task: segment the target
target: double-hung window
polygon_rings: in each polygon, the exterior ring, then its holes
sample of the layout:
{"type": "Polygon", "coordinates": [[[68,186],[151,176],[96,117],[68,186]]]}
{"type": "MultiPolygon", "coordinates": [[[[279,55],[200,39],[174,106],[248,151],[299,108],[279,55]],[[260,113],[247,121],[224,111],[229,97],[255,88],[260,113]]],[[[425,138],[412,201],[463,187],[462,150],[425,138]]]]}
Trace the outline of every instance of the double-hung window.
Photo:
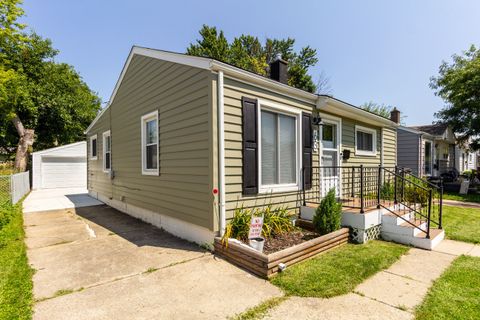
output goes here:
{"type": "Polygon", "coordinates": [[[296,187],[298,183],[298,178],[297,174],[299,157],[298,156],[298,135],[297,131],[298,115],[277,112],[269,109],[260,109],[260,116],[261,149],[260,156],[261,162],[260,167],[261,171],[260,180],[261,191],[279,191],[283,188],[296,187]]]}
{"type": "Polygon", "coordinates": [[[111,135],[110,130],[103,133],[103,171],[108,172],[111,170],[111,135]]]}
{"type": "Polygon", "coordinates": [[[355,151],[356,155],[375,156],[377,152],[377,148],[376,144],[377,140],[377,131],[374,129],[359,126],[355,126],[355,151]]]}
{"type": "Polygon", "coordinates": [[[95,134],[90,137],[90,160],[97,160],[97,135],[95,134]]]}
{"type": "Polygon", "coordinates": [[[158,175],[159,171],[159,154],[158,131],[158,111],[155,111],[146,115],[141,118],[142,142],[142,174],[147,175],[158,175]]]}

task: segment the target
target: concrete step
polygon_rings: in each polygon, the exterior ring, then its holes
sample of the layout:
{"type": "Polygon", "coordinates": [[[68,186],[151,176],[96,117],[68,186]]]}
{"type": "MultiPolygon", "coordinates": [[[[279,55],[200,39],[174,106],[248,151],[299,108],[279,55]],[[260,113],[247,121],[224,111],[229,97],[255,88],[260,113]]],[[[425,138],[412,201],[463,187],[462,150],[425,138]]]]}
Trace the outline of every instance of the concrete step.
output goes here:
{"type": "Polygon", "coordinates": [[[385,225],[399,225],[406,221],[405,220],[409,221],[412,217],[413,215],[411,212],[407,211],[395,211],[395,213],[389,212],[384,213],[382,216],[382,224],[385,225]]]}
{"type": "Polygon", "coordinates": [[[444,238],[445,234],[444,230],[436,229],[431,228],[430,233],[430,238],[428,239],[426,238],[426,234],[424,233],[414,236],[405,235],[401,234],[384,231],[382,227],[381,238],[387,241],[397,242],[397,243],[414,246],[415,247],[424,249],[431,250],[437,246],[444,238]]]}
{"type": "Polygon", "coordinates": [[[402,220],[402,224],[382,224],[382,232],[396,233],[396,234],[408,236],[415,236],[423,232],[420,230],[426,230],[427,226],[427,222],[413,219],[410,219],[409,222],[402,220]]]}

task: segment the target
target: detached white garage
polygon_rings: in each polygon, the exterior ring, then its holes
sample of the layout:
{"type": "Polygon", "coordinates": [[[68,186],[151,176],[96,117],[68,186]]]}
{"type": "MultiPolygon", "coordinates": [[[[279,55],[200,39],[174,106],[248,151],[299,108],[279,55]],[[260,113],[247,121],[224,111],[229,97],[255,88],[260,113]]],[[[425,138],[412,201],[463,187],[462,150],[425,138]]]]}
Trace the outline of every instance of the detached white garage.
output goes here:
{"type": "Polygon", "coordinates": [[[32,153],[32,166],[33,170],[32,181],[32,189],[62,188],[87,188],[87,157],[86,142],[83,141],[32,153]]]}

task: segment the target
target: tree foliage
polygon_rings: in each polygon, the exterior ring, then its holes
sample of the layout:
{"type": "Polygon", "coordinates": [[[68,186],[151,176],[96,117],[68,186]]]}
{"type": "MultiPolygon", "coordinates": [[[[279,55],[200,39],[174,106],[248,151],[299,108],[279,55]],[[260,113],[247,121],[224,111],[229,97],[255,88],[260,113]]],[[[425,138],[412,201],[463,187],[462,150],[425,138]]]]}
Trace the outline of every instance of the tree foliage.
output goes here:
{"type": "Polygon", "coordinates": [[[25,128],[35,132],[35,150],[73,142],[83,138],[83,132],[96,115],[100,107],[100,99],[89,88],[72,66],[54,61],[59,51],[54,49],[50,40],[32,32],[25,32],[25,25],[16,22],[24,13],[20,6],[21,0],[0,0],[0,46],[0,150],[12,154],[21,141],[22,136],[14,124],[14,119],[25,128]]]}
{"type": "Polygon", "coordinates": [[[294,51],[295,40],[291,38],[283,39],[275,39],[267,38],[264,44],[256,37],[243,34],[235,38],[229,43],[223,32],[215,27],[204,25],[199,32],[200,37],[195,44],[191,44],[187,49],[187,53],[191,55],[207,57],[228,63],[243,69],[265,76],[269,76],[269,63],[275,60],[278,54],[288,62],[288,85],[311,92],[316,92],[317,88],[311,76],[307,71],[318,62],[317,51],[309,46],[304,47],[298,52],[294,51]]]}
{"type": "MultiPolygon", "coordinates": [[[[360,105],[360,108],[388,119],[390,119],[391,113],[391,112],[394,108],[393,106],[381,103],[377,103],[372,101],[360,105]]],[[[400,123],[405,126],[405,120],[406,116],[402,114],[401,115],[400,123]]]]}
{"type": "Polygon", "coordinates": [[[452,63],[443,62],[439,68],[439,73],[437,77],[431,77],[430,86],[435,91],[436,95],[442,98],[446,103],[443,109],[434,115],[442,122],[448,123],[461,141],[468,141],[470,138],[470,147],[475,150],[480,150],[480,50],[472,45],[469,50],[465,51],[460,55],[456,54],[452,56],[452,63]]]}

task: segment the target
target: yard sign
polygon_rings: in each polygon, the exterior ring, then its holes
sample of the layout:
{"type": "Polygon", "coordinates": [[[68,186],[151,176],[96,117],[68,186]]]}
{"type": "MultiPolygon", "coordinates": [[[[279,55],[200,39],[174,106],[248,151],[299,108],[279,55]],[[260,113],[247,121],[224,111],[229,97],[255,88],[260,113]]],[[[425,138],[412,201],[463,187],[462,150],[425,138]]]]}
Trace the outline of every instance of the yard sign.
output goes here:
{"type": "Polygon", "coordinates": [[[468,193],[469,185],[470,182],[468,181],[463,181],[461,184],[459,194],[466,194],[468,193]]]}
{"type": "Polygon", "coordinates": [[[248,237],[249,239],[261,237],[261,235],[263,224],[263,217],[252,217],[249,230],[249,235],[248,237]]]}

